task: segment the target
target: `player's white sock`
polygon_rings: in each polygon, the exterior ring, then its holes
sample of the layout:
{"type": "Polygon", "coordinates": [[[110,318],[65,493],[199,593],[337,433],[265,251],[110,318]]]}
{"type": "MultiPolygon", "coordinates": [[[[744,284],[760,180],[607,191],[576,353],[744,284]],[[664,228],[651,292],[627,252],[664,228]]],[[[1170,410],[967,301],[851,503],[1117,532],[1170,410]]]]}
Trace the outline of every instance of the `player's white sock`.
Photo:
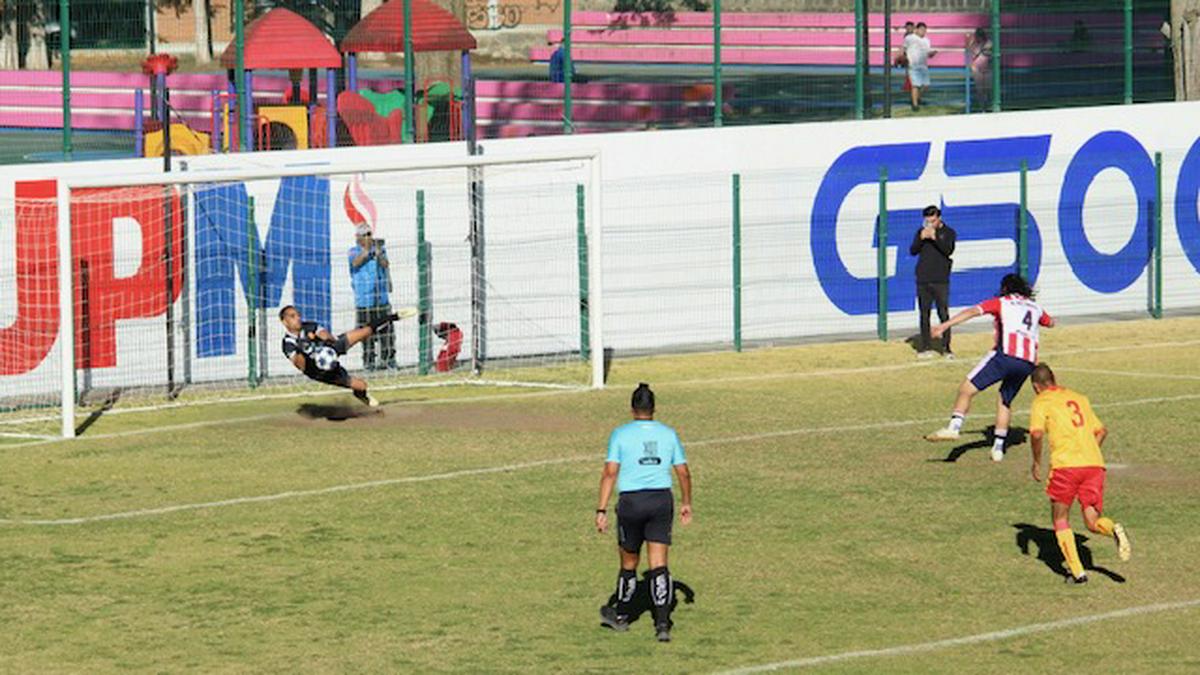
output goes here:
{"type": "Polygon", "coordinates": [[[993,453],[1003,453],[1007,438],[1008,429],[995,429],[993,435],[993,453]]]}
{"type": "Polygon", "coordinates": [[[965,414],[954,412],[951,416],[949,421],[948,428],[956,432],[960,432],[965,420],[965,414]]]}

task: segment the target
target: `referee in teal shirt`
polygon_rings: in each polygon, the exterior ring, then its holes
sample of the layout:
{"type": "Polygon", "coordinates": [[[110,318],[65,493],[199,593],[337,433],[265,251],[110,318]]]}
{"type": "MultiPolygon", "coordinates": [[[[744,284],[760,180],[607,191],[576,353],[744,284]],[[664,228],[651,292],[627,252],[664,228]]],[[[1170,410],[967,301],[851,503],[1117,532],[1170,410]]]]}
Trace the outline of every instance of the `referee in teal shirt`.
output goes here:
{"type": "Polygon", "coordinates": [[[641,383],[633,393],[631,403],[633,420],[615,429],[609,439],[606,462],[603,470],[595,522],[599,532],[606,532],[608,525],[607,507],[615,483],[618,490],[617,521],[620,568],[616,591],[617,607],[606,605],[600,609],[603,624],[620,632],[628,629],[628,607],[635,594],[641,545],[646,543],[649,568],[645,575],[645,582],[649,587],[657,640],[669,642],[672,623],[670,618],[673,587],[668,565],[668,556],[674,512],[671,470],[678,476],[681,492],[680,520],[685,526],[692,521],[691,478],[683,448],[674,429],[654,420],[655,395],[647,384],[641,383]]]}

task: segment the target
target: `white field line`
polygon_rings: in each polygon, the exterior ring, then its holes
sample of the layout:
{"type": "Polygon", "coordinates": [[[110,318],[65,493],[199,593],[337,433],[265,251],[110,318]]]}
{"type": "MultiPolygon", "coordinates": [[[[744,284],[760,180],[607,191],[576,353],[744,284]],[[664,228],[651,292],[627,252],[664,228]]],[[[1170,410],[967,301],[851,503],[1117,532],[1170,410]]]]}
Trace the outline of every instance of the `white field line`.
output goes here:
{"type": "Polygon", "coordinates": [[[1032,634],[1048,632],[1105,621],[1143,615],[1192,609],[1200,606],[1200,598],[1184,601],[1136,606],[1108,612],[1022,626],[1001,630],[941,640],[876,649],[851,651],[764,664],[723,671],[719,675],[742,675],[833,664],[856,659],[897,657],[1014,638],[1032,634]]]}
{"type": "Polygon", "coordinates": [[[1200,381],[1200,375],[1147,372],[1143,371],[1131,371],[1085,368],[1067,367],[1055,368],[1062,372],[1076,372],[1081,373],[1156,379],[1200,381]]]}
{"type": "MultiPolygon", "coordinates": [[[[10,450],[57,443],[84,440],[98,440],[129,437],[162,432],[167,432],[266,420],[294,416],[295,411],[288,411],[247,416],[165,425],[98,434],[87,434],[71,439],[56,437],[37,436],[40,440],[24,443],[17,443],[1,448],[0,450],[10,450]]],[[[544,391],[526,392],[515,394],[500,394],[428,400],[394,401],[384,403],[384,407],[408,407],[426,405],[444,405],[448,404],[545,397],[587,391],[576,389],[552,389],[544,391]]],[[[331,393],[344,393],[346,390],[336,390],[331,393]]]]}
{"type": "MultiPolygon", "coordinates": [[[[754,374],[666,381],[659,382],[660,385],[699,385],[744,382],[832,377],[844,375],[880,373],[944,366],[958,366],[974,364],[974,360],[970,358],[961,358],[953,361],[938,359],[888,365],[829,369],[812,371],[754,374]]],[[[1200,346],[1200,340],[1184,341],[1072,349],[1056,351],[1045,351],[1040,354],[1044,357],[1053,357],[1119,351],[1200,346]]]]}
{"type": "MultiPolygon", "coordinates": [[[[293,490],[270,494],[150,508],[105,514],[58,519],[0,519],[0,525],[15,526],[61,526],[162,515],[171,513],[316,496],[405,484],[428,482],[480,475],[511,472],[540,467],[586,461],[600,462],[596,454],[569,457],[454,471],[442,473],[377,480],[304,490],[293,490]]],[[[684,444],[690,447],[699,447],[746,442],[810,434],[836,433],[893,428],[939,422],[943,417],[885,421],[839,426],[811,427],[697,440],[684,444]]],[[[1200,394],[1167,397],[1158,397],[1099,404],[1094,407],[1115,407],[1200,399],[1200,394]]],[[[1028,414],[1026,409],[1015,414],[1028,414]]]]}

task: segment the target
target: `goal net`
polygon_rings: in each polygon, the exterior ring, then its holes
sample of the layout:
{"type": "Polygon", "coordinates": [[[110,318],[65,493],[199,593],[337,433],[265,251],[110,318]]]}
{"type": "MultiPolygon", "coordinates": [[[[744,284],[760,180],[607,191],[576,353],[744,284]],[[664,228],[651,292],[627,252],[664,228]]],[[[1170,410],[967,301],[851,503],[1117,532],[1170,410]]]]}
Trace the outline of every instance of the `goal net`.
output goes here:
{"type": "Polygon", "coordinates": [[[105,412],[337,390],[303,376],[284,354],[280,309],[289,305],[336,336],[406,306],[418,314],[348,349],[339,364],[373,390],[458,384],[578,388],[603,386],[603,352],[599,320],[599,188],[597,156],[583,153],[571,156],[481,157],[415,164],[338,162],[326,168],[185,172],[149,176],[66,179],[18,186],[11,243],[16,256],[0,269],[0,280],[13,300],[0,330],[0,441],[76,434],[92,417],[105,412]]]}

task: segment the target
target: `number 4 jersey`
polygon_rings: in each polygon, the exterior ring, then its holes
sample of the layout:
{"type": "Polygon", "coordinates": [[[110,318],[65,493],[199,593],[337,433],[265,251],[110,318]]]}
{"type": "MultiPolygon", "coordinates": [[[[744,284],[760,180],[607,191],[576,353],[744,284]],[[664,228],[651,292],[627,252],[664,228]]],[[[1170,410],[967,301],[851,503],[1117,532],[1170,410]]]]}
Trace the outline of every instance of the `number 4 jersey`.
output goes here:
{"type": "Polygon", "coordinates": [[[1051,325],[1051,317],[1034,301],[1019,295],[1010,295],[992,298],[977,305],[981,311],[994,317],[996,346],[995,351],[1036,364],[1039,341],[1039,327],[1051,325]]]}
{"type": "Polygon", "coordinates": [[[1089,467],[1104,467],[1105,465],[1095,434],[1104,427],[1093,411],[1087,397],[1070,389],[1050,386],[1035,397],[1031,410],[1030,432],[1042,431],[1049,440],[1051,468],[1089,467]]]}

